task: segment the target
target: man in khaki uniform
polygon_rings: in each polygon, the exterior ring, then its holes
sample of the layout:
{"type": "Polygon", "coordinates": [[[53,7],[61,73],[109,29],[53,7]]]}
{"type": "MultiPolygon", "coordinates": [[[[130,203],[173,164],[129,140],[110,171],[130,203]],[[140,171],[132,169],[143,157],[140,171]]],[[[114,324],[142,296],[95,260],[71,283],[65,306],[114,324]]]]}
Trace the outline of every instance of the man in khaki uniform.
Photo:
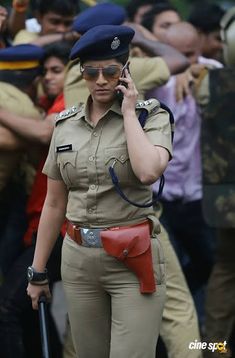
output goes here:
{"type": "MultiPolygon", "coordinates": [[[[21,175],[26,152],[26,147],[23,140],[4,127],[0,125],[0,199],[1,204],[0,223],[0,269],[7,272],[8,267],[14,259],[21,245],[22,230],[24,230],[23,219],[24,208],[23,204],[24,197],[23,192],[26,196],[26,191],[25,182],[22,182],[21,175]],[[12,215],[17,215],[14,222],[16,226],[16,219],[18,215],[17,223],[18,227],[14,227],[14,233],[11,231],[12,227],[7,223],[14,219],[12,215]],[[12,241],[9,248],[9,244],[8,240],[12,241]]],[[[0,51],[0,106],[5,109],[17,114],[31,118],[38,118],[40,115],[39,111],[35,106],[33,102],[35,91],[34,80],[39,74],[39,61],[42,57],[44,52],[41,48],[33,45],[24,45],[6,48],[0,51]]]]}

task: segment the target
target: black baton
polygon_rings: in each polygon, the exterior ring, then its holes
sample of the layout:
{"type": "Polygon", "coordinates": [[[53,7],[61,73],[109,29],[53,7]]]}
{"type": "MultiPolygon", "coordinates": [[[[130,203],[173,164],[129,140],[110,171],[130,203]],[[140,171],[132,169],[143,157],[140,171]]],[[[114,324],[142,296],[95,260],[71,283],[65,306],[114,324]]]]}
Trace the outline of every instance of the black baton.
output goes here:
{"type": "Polygon", "coordinates": [[[38,304],[39,308],[39,313],[40,331],[41,335],[42,353],[42,357],[45,358],[49,358],[50,356],[49,334],[48,327],[47,307],[47,300],[45,296],[43,295],[41,296],[40,296],[38,304]]]}

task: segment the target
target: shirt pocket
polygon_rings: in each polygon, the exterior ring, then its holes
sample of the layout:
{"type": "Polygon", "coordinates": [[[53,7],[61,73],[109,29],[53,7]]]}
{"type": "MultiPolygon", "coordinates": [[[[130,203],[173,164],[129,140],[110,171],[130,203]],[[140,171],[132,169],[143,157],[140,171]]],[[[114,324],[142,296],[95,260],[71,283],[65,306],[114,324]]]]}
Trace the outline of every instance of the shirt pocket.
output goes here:
{"type": "Polygon", "coordinates": [[[58,154],[58,162],[60,169],[61,175],[63,179],[63,180],[68,187],[72,187],[77,181],[78,173],[76,163],[77,156],[77,152],[62,152],[58,154]]]}
{"type": "Polygon", "coordinates": [[[111,179],[109,172],[109,166],[113,166],[115,172],[118,178],[120,183],[128,183],[132,182],[136,178],[132,170],[131,166],[128,152],[126,147],[112,148],[114,147],[110,148],[106,148],[105,151],[105,162],[107,177],[111,179]]]}

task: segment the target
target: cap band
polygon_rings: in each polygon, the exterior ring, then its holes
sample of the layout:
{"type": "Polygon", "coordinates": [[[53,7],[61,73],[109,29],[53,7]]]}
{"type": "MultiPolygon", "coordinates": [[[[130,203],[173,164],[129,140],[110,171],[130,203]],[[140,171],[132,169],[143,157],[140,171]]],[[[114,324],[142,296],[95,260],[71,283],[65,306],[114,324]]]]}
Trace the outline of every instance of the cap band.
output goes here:
{"type": "Polygon", "coordinates": [[[33,61],[16,61],[14,62],[0,61],[0,70],[20,70],[29,69],[37,67],[39,67],[40,64],[39,61],[35,60],[33,61]]]}

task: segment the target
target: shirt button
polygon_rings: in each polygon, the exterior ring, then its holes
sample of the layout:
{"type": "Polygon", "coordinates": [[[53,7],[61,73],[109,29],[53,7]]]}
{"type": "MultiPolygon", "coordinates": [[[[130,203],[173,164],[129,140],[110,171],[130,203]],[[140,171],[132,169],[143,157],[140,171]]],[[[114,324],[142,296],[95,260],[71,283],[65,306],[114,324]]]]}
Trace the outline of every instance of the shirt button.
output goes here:
{"type": "Polygon", "coordinates": [[[96,138],[98,135],[98,133],[97,132],[93,132],[93,134],[96,138]]]}
{"type": "Polygon", "coordinates": [[[90,189],[93,190],[97,187],[93,184],[91,186],[90,184],[90,189]]]}
{"type": "Polygon", "coordinates": [[[123,155],[121,155],[120,158],[121,161],[124,161],[125,160],[125,156],[123,155]]]}
{"type": "Polygon", "coordinates": [[[90,156],[89,159],[89,161],[93,161],[94,160],[94,156],[90,156]]]}

